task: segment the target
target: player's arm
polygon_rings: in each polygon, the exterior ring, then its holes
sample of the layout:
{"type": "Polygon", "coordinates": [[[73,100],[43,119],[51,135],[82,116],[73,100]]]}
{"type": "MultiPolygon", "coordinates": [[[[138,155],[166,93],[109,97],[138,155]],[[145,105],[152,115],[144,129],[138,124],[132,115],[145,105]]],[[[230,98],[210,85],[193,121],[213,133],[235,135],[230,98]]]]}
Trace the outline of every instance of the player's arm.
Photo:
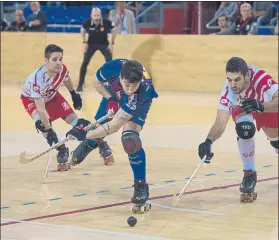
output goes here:
{"type": "Polygon", "coordinates": [[[73,104],[75,110],[80,110],[82,107],[82,100],[80,95],[75,91],[74,86],[72,80],[70,76],[69,75],[65,81],[64,80],[64,85],[68,90],[70,93],[72,98],[73,104]]]}
{"type": "Polygon", "coordinates": [[[45,105],[43,98],[34,98],[34,103],[35,101],[36,108],[40,117],[40,119],[42,123],[43,124],[45,129],[47,130],[51,129],[51,125],[50,124],[49,119],[45,105]]]}
{"type": "Polygon", "coordinates": [[[207,139],[211,140],[212,143],[219,139],[222,135],[224,132],[228,121],[230,116],[230,112],[229,112],[225,110],[218,109],[217,112],[216,119],[213,125],[210,130],[209,135],[208,133],[207,139]]]}
{"type": "Polygon", "coordinates": [[[88,131],[87,133],[77,128],[74,128],[67,132],[66,136],[68,137],[69,135],[74,137],[80,141],[81,141],[85,139],[91,139],[102,138],[112,134],[118,131],[126,122],[130,120],[133,116],[122,109],[120,108],[119,110],[114,116],[112,120],[102,125],[99,125],[96,129],[88,131]]]}
{"type": "Polygon", "coordinates": [[[226,126],[230,116],[230,112],[222,109],[218,109],[216,119],[212,127],[211,128],[209,133],[205,141],[199,145],[198,149],[198,153],[201,159],[203,159],[205,155],[206,157],[205,162],[208,163],[210,163],[210,161],[214,154],[212,153],[211,148],[212,143],[216,141],[216,140],[220,138],[225,130],[226,126]]]}
{"type": "Polygon", "coordinates": [[[278,100],[279,102],[278,95],[278,91],[276,91],[272,98],[272,101],[264,103],[263,105],[264,107],[264,112],[278,112],[278,100]]]}
{"type": "Polygon", "coordinates": [[[107,99],[111,98],[112,96],[108,91],[107,89],[102,82],[100,82],[96,77],[94,81],[93,79],[93,85],[97,92],[101,95],[107,99]]]}

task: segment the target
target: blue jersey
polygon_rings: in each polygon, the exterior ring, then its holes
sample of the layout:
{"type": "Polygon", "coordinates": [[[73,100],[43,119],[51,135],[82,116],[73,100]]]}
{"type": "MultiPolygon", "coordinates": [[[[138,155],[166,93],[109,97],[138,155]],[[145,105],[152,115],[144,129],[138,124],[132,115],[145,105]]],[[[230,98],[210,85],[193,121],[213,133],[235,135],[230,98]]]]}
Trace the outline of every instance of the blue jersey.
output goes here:
{"type": "Polygon", "coordinates": [[[152,79],[149,73],[143,68],[144,71],[142,80],[139,87],[135,93],[129,98],[125,93],[120,83],[120,75],[123,63],[128,59],[116,59],[106,63],[97,71],[96,76],[98,80],[106,86],[108,91],[115,97],[119,100],[119,104],[124,111],[134,116],[134,117],[138,116],[142,116],[142,119],[145,118],[150,106],[153,98],[157,98],[159,96],[156,92],[152,83],[152,79]]]}

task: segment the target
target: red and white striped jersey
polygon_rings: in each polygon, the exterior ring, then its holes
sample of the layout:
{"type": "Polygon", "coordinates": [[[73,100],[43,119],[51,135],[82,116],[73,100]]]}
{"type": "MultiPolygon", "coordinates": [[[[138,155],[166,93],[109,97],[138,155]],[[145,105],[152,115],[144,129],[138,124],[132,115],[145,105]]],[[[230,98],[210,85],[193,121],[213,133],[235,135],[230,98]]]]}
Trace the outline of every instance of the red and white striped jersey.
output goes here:
{"type": "Polygon", "coordinates": [[[58,89],[63,83],[63,82],[68,80],[69,72],[66,66],[64,64],[62,67],[61,71],[58,73],[53,77],[51,77],[47,74],[45,65],[34,71],[25,79],[24,86],[21,93],[24,96],[30,98],[43,98],[45,102],[49,101],[55,96],[58,89]]]}
{"type": "Polygon", "coordinates": [[[275,92],[278,91],[278,83],[274,81],[270,75],[263,70],[256,67],[248,65],[250,83],[248,88],[240,94],[235,94],[231,89],[227,80],[222,90],[219,104],[218,108],[223,110],[230,111],[234,105],[239,105],[240,99],[247,98],[256,99],[262,102],[270,102],[275,92]]]}

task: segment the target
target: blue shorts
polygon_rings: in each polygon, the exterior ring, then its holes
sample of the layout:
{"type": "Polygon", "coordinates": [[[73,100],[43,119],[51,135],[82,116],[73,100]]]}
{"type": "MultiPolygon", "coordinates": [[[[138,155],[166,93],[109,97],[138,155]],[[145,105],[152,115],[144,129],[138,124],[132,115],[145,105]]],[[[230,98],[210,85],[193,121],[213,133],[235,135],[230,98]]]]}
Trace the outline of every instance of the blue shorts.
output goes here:
{"type": "MultiPolygon", "coordinates": [[[[150,108],[152,101],[148,101],[143,105],[129,121],[133,122],[141,126],[142,127],[144,126],[146,118],[150,108]]],[[[95,116],[95,120],[99,119],[104,116],[106,115],[106,111],[108,103],[107,99],[103,97],[99,107],[99,108],[95,116]]],[[[106,120],[102,122],[102,124],[108,121],[109,120],[106,120]]]]}

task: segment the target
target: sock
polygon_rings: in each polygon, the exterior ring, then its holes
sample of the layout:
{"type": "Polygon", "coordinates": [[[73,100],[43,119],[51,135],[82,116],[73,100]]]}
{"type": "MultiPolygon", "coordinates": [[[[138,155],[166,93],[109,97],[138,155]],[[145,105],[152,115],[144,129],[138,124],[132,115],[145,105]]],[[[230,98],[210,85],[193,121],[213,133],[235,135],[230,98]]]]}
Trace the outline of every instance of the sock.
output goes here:
{"type": "Polygon", "coordinates": [[[71,123],[71,124],[73,127],[77,125],[79,118],[77,116],[71,123]]]}
{"type": "Polygon", "coordinates": [[[255,141],[254,136],[253,138],[246,140],[239,138],[238,139],[238,146],[240,154],[241,159],[243,164],[243,169],[246,170],[250,170],[255,171],[255,141]]]}
{"type": "Polygon", "coordinates": [[[131,167],[133,171],[134,176],[134,180],[146,180],[146,162],[145,153],[143,148],[140,148],[142,149],[138,152],[137,153],[128,155],[131,167]]]}

